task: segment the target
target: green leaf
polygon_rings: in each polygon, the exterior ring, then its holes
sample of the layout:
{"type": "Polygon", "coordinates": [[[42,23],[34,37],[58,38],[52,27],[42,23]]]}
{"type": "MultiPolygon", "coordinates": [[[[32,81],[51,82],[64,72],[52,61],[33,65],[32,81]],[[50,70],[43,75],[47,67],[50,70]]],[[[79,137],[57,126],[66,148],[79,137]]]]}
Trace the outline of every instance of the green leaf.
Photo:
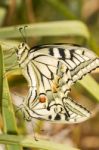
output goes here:
{"type": "MultiPolygon", "coordinates": [[[[80,36],[87,39],[87,41],[90,37],[90,34],[87,27],[83,22],[79,21],[55,21],[55,22],[39,23],[31,24],[27,24],[26,32],[26,36],[28,37],[33,36],[80,36]]],[[[19,26],[5,27],[0,29],[0,38],[13,38],[17,37],[15,38],[21,37],[22,39],[22,36],[19,31],[19,30],[20,27],[24,27],[25,26],[24,24],[19,26]]],[[[23,31],[24,33],[24,30],[23,31]]]]}
{"type": "Polygon", "coordinates": [[[9,135],[0,135],[0,143],[7,144],[11,144],[15,145],[13,144],[18,144],[22,146],[23,147],[31,147],[37,149],[52,150],[78,150],[77,148],[73,148],[65,144],[60,144],[53,142],[49,141],[45,141],[40,139],[37,141],[34,140],[33,137],[28,136],[28,137],[21,136],[9,135]]]}

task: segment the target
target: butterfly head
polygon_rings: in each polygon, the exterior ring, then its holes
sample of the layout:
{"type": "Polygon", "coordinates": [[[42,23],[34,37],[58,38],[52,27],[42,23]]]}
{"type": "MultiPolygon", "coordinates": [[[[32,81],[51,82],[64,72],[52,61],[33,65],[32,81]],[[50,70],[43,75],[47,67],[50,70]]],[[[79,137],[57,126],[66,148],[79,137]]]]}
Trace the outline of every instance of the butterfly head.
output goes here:
{"type": "Polygon", "coordinates": [[[16,53],[20,55],[24,52],[22,51],[26,51],[30,49],[28,45],[24,42],[23,42],[19,44],[17,49],[16,52],[16,53]]]}
{"type": "Polygon", "coordinates": [[[24,42],[23,42],[19,44],[17,49],[16,50],[17,58],[19,63],[22,61],[24,61],[24,58],[25,60],[28,54],[29,49],[30,49],[28,45],[24,42]]]}

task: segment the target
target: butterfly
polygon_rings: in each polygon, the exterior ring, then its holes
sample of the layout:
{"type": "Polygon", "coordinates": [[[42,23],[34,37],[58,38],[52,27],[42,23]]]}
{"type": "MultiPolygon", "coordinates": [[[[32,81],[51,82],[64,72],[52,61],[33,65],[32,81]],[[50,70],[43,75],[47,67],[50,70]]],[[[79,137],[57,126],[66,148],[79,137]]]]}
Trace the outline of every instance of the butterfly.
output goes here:
{"type": "Polygon", "coordinates": [[[71,89],[71,87],[74,83],[99,66],[99,58],[91,51],[86,48],[71,44],[50,44],[35,46],[31,48],[30,49],[26,42],[21,42],[16,50],[17,58],[17,59],[23,75],[26,79],[29,87],[28,95],[27,96],[24,100],[22,106],[21,104],[21,109],[23,113],[26,120],[30,120],[33,118],[50,121],[54,122],[67,123],[78,123],[86,120],[90,117],[91,113],[85,108],[79,104],[78,104],[70,97],[68,95],[71,89]]]}

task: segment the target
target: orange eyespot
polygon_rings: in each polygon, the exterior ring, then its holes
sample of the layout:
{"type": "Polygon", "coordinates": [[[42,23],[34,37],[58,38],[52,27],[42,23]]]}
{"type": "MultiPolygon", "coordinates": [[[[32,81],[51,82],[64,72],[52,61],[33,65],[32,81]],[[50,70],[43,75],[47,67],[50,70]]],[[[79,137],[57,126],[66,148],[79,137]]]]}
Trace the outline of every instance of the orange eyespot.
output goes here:
{"type": "Polygon", "coordinates": [[[40,96],[39,98],[39,102],[44,103],[46,102],[46,97],[44,96],[40,96]]]}

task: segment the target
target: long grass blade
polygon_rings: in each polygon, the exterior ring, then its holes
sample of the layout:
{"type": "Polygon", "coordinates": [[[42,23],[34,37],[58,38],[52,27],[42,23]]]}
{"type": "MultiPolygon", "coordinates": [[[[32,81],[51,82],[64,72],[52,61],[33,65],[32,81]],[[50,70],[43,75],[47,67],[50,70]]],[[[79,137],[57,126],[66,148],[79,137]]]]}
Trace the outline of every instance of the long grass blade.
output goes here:
{"type": "MultiPolygon", "coordinates": [[[[8,84],[6,76],[2,76],[3,80],[3,87],[2,102],[2,115],[4,128],[3,126],[3,132],[7,134],[7,133],[11,134],[15,134],[16,136],[17,132],[16,122],[15,120],[13,108],[11,99],[9,91],[8,84]]],[[[10,150],[21,150],[21,147],[18,145],[14,145],[10,144],[12,145],[7,145],[7,149],[10,150]]],[[[4,75],[5,71],[3,62],[4,61],[2,61],[2,65],[1,67],[3,72],[2,75],[4,75]]],[[[2,55],[1,56],[2,59],[3,60],[3,55],[2,55]]],[[[3,53],[1,51],[1,54],[3,53]]]]}
{"type": "Polygon", "coordinates": [[[19,28],[22,27],[27,26],[26,30],[27,36],[27,37],[42,36],[80,36],[87,39],[88,40],[90,36],[90,34],[87,27],[83,22],[79,21],[56,21],[54,22],[40,23],[30,24],[24,25],[24,24],[19,26],[5,27],[0,29],[0,38],[16,38],[21,37],[22,39],[22,36],[19,31],[19,28]]]}
{"type": "Polygon", "coordinates": [[[0,45],[0,111],[2,114],[2,100],[3,86],[3,55],[2,50],[0,45]]]}
{"type": "Polygon", "coordinates": [[[0,143],[2,142],[4,144],[8,144],[12,143],[14,146],[14,144],[18,144],[22,146],[23,147],[29,147],[41,150],[41,149],[48,150],[79,150],[76,148],[72,148],[72,147],[65,144],[59,144],[54,142],[42,140],[38,139],[40,140],[36,141],[32,138],[34,137],[29,137],[31,136],[27,137],[20,136],[10,135],[0,135],[0,143]]]}
{"type": "Polygon", "coordinates": [[[79,81],[80,85],[84,87],[90,94],[91,95],[94,97],[97,102],[99,102],[99,84],[89,75],[87,75],[87,76],[83,78],[83,79],[79,81]]]}

